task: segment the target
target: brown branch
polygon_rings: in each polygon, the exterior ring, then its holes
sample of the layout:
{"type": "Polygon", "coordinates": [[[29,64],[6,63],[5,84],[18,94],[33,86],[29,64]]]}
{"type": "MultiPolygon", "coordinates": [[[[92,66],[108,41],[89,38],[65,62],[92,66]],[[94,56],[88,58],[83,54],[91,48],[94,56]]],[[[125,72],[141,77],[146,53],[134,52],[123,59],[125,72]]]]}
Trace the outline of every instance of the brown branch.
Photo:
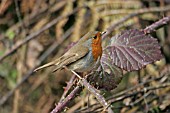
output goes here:
{"type": "Polygon", "coordinates": [[[10,0],[4,0],[6,1],[1,1],[0,6],[0,16],[4,14],[4,13],[13,2],[13,0],[12,1],[10,0]]]}
{"type": "Polygon", "coordinates": [[[89,93],[92,93],[97,99],[104,108],[105,110],[109,105],[106,101],[104,97],[97,92],[97,89],[96,89],[89,84],[86,79],[82,78],[82,80],[81,80],[83,85],[91,92],[89,93]]]}
{"type": "Polygon", "coordinates": [[[62,102],[62,99],[63,101],[66,96],[68,92],[72,86],[76,77],[75,75],[72,75],[71,80],[70,78],[69,82],[67,82],[67,86],[65,87],[64,88],[64,92],[62,96],[61,97],[59,102],[62,102]]]}
{"type": "Polygon", "coordinates": [[[160,85],[155,86],[145,87],[142,89],[133,93],[124,95],[115,99],[110,99],[109,102],[111,103],[125,99],[125,98],[133,96],[137,94],[142,93],[149,91],[163,88],[168,87],[170,86],[170,83],[168,82],[166,83],[164,83],[160,85]]]}
{"type": "Polygon", "coordinates": [[[76,96],[76,94],[80,93],[81,89],[80,86],[76,86],[78,87],[74,88],[74,90],[62,101],[57,104],[59,105],[55,105],[57,106],[50,112],[53,113],[58,113],[62,110],[63,110],[66,105],[76,96]]]}
{"type": "Polygon", "coordinates": [[[15,5],[16,9],[15,7],[16,11],[16,12],[18,20],[21,24],[22,29],[25,30],[23,21],[21,17],[21,14],[19,9],[19,5],[17,0],[14,0],[15,5]]]}
{"type": "Polygon", "coordinates": [[[103,35],[103,39],[109,36],[114,30],[114,29],[126,21],[138,15],[140,15],[146,13],[156,12],[169,11],[170,9],[170,5],[160,8],[151,8],[143,10],[140,10],[136,12],[134,12],[126,16],[118,21],[114,23],[108,28],[107,27],[107,31],[106,34],[103,35]]]}
{"type": "Polygon", "coordinates": [[[0,57],[0,62],[10,55],[14,52],[19,48],[23,46],[23,45],[27,43],[31,40],[37,38],[38,35],[44,31],[48,29],[64,18],[68,17],[68,16],[72,15],[77,12],[82,8],[84,7],[78,7],[80,8],[75,8],[72,12],[64,16],[61,16],[53,20],[46,25],[42,28],[39,30],[35,32],[30,34],[30,35],[25,38],[25,40],[22,40],[20,43],[13,46],[12,49],[8,50],[5,54],[0,57]]]}
{"type": "Polygon", "coordinates": [[[147,35],[148,32],[148,34],[155,31],[156,30],[161,27],[165,25],[169,22],[170,22],[170,15],[169,17],[165,17],[160,20],[145,28],[144,31],[147,35]]]}
{"type": "Polygon", "coordinates": [[[20,87],[22,83],[23,84],[33,73],[35,68],[41,64],[55,49],[59,47],[59,45],[63,43],[64,41],[64,39],[65,41],[72,32],[73,28],[72,26],[70,29],[66,31],[67,32],[63,35],[64,36],[60,38],[63,39],[59,41],[61,42],[55,42],[43,53],[39,59],[39,61],[37,65],[37,66],[30,70],[24,75],[23,76],[22,80],[16,84],[16,86],[4,96],[0,99],[0,106],[2,106],[9,98],[10,97],[12,96],[16,89],[18,89],[19,85],[20,87]]]}
{"type": "Polygon", "coordinates": [[[102,14],[100,15],[105,16],[112,15],[112,16],[116,14],[138,14],[151,13],[160,12],[164,12],[170,10],[170,5],[167,5],[163,7],[155,7],[145,8],[137,9],[133,10],[135,9],[129,10],[124,9],[112,10],[105,12],[102,14]]]}

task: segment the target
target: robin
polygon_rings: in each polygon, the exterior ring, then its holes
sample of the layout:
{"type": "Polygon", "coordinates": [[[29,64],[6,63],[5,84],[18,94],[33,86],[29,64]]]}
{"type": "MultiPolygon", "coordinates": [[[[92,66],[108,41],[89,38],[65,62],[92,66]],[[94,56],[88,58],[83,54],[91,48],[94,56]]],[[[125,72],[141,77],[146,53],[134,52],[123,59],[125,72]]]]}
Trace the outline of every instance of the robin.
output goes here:
{"type": "Polygon", "coordinates": [[[65,67],[66,67],[70,70],[77,72],[84,72],[91,71],[98,61],[100,61],[100,60],[102,53],[102,44],[101,46],[102,40],[102,35],[106,32],[92,31],[94,32],[89,32],[86,34],[73,46],[62,56],[55,60],[51,62],[37,68],[33,71],[37,71],[44,68],[52,66],[55,66],[55,70],[53,71],[58,71],[56,70],[61,69],[65,67]]]}

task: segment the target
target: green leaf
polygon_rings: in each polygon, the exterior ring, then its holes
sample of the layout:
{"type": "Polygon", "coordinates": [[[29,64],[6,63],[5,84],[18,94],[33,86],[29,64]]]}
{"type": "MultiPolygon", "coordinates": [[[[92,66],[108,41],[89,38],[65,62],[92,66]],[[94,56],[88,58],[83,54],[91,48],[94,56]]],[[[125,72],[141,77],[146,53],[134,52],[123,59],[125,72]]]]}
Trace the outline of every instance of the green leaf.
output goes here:
{"type": "Polygon", "coordinates": [[[16,81],[17,75],[17,70],[15,69],[13,69],[10,74],[10,77],[15,81],[16,81]]]}
{"type": "Polygon", "coordinates": [[[0,55],[1,57],[4,53],[4,51],[0,51],[0,55]]]}
{"type": "Polygon", "coordinates": [[[9,74],[5,76],[5,80],[6,79],[8,83],[8,87],[11,89],[15,87],[16,85],[17,74],[18,74],[16,69],[11,69],[11,71],[7,73],[9,74]]]}
{"type": "Polygon", "coordinates": [[[14,32],[10,30],[9,29],[6,33],[6,35],[9,39],[13,40],[11,39],[14,39],[15,35],[15,32],[14,32]]]}

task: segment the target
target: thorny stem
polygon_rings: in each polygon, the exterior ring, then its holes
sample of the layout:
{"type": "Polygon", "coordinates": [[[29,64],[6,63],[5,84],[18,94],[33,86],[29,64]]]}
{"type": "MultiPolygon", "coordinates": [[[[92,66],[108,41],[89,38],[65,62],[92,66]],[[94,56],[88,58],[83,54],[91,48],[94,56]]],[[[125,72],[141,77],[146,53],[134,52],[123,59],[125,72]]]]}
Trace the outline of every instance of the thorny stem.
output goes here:
{"type": "Polygon", "coordinates": [[[62,102],[62,99],[63,101],[66,96],[68,92],[72,86],[76,77],[77,76],[73,75],[72,76],[70,80],[67,84],[68,85],[64,88],[64,92],[62,96],[63,97],[61,97],[59,102],[62,102]]]}
{"type": "Polygon", "coordinates": [[[75,71],[71,70],[71,72],[72,72],[77,76],[79,77],[80,81],[90,92],[91,93],[95,96],[102,106],[106,109],[109,105],[106,101],[104,97],[97,92],[97,90],[88,83],[87,80],[78,75],[75,71]]]}
{"type": "Polygon", "coordinates": [[[77,94],[81,91],[81,89],[79,85],[77,86],[76,86],[72,92],[62,101],[57,104],[59,105],[55,105],[57,106],[50,112],[53,113],[59,113],[63,108],[64,110],[64,108],[76,95],[77,94]]]}
{"type": "Polygon", "coordinates": [[[163,26],[164,25],[166,25],[170,20],[170,15],[169,17],[165,17],[160,20],[145,28],[144,31],[147,35],[148,34],[155,31],[157,29],[163,26]]]}
{"type": "MultiPolygon", "coordinates": [[[[114,23],[108,28],[107,29],[106,35],[105,33],[102,38],[104,39],[110,35],[113,31],[114,29],[120,25],[133,17],[137,16],[138,15],[145,14],[143,13],[155,12],[166,11],[170,10],[170,6],[169,5],[165,7],[160,8],[162,9],[158,8],[150,8],[145,10],[141,10],[137,12],[134,12],[126,16],[118,21],[114,23]]],[[[165,23],[160,23],[160,25],[159,26],[165,25],[163,24],[165,23]]],[[[168,23],[170,20],[167,20],[168,23]]],[[[152,31],[153,33],[153,30],[152,31]]]]}

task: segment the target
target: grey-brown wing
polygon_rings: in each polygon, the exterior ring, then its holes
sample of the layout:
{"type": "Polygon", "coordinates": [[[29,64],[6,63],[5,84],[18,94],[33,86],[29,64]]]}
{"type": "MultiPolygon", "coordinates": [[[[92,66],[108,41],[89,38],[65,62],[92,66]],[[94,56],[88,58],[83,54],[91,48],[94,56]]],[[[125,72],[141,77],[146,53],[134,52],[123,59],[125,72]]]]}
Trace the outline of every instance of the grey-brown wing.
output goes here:
{"type": "MultiPolygon", "coordinates": [[[[56,65],[56,67],[53,72],[57,71],[59,69],[64,67],[65,66],[69,65],[69,64],[74,62],[85,56],[87,53],[88,55],[89,49],[86,47],[85,47],[82,49],[84,50],[78,53],[70,53],[69,51],[69,55],[67,54],[63,56],[64,57],[60,59],[60,62],[56,62],[55,67],[56,65]]],[[[74,52],[73,50],[72,52],[74,52]]]]}
{"type": "Polygon", "coordinates": [[[85,56],[89,51],[90,50],[86,47],[83,47],[83,50],[80,51],[82,52],[78,52],[78,53],[76,52],[80,49],[78,48],[82,48],[81,46],[75,46],[75,47],[59,58],[53,61],[43,65],[35,69],[34,71],[37,71],[44,68],[52,66],[56,66],[55,69],[55,71],[63,67],[64,66],[65,66],[73,62],[74,62],[79,59],[85,56]]]}

